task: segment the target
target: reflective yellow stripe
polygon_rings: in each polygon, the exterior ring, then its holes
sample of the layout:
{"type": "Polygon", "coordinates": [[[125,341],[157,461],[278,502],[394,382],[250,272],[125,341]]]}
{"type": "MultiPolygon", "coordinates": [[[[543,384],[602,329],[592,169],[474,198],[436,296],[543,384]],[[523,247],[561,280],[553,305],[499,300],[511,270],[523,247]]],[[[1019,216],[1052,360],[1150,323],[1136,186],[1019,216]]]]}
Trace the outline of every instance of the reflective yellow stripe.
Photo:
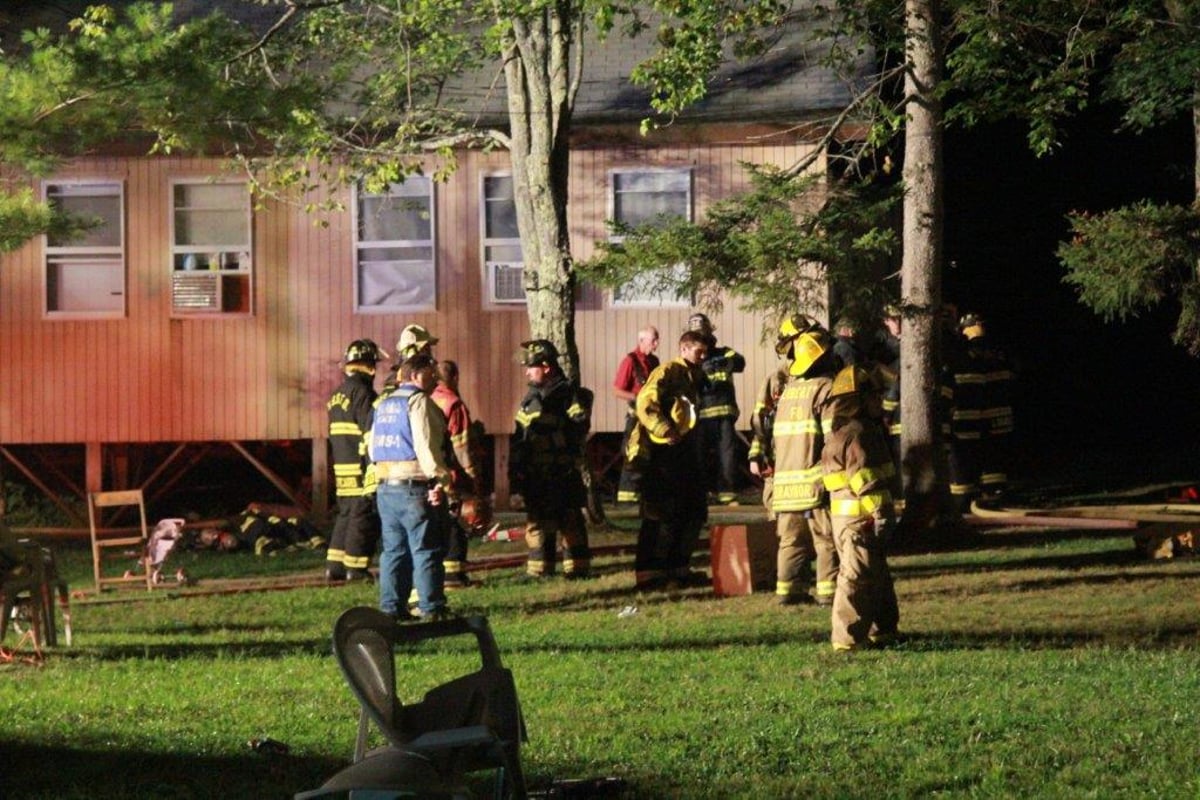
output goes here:
{"type": "Polygon", "coordinates": [[[820,429],[815,419],[797,420],[780,420],[776,419],[773,430],[775,437],[803,435],[816,435],[820,429]]]}
{"type": "Polygon", "coordinates": [[[981,477],[981,482],[984,486],[1007,482],[1007,477],[1006,473],[998,472],[996,473],[984,473],[981,477]]]}
{"type": "Polygon", "coordinates": [[[799,470],[780,470],[775,473],[775,483],[777,487],[782,484],[801,483],[808,483],[813,484],[821,482],[822,478],[822,469],[820,465],[816,465],[807,469],[799,470]]]}
{"type": "Polygon", "coordinates": [[[902,434],[903,429],[901,423],[896,423],[891,425],[890,425],[888,430],[890,435],[894,436],[898,436],[902,434]]]}
{"type": "Polygon", "coordinates": [[[347,568],[352,569],[365,569],[369,566],[370,556],[354,556],[346,555],[344,558],[344,563],[347,568]]]}
{"type": "Polygon", "coordinates": [[[964,496],[976,492],[978,487],[973,483],[965,484],[953,483],[950,484],[950,494],[958,496],[964,496]]]}
{"type": "Polygon", "coordinates": [[[983,373],[958,373],[953,376],[956,383],[963,384],[983,384],[987,382],[987,376],[983,373]]]}
{"type": "Polygon", "coordinates": [[[825,475],[823,479],[824,486],[831,491],[836,491],[847,487],[848,482],[843,472],[839,472],[825,475]]]}
{"type": "Polygon", "coordinates": [[[869,515],[892,502],[890,492],[885,491],[866,494],[859,498],[853,499],[836,499],[831,501],[830,508],[830,513],[835,516],[854,517],[869,515]]]}
{"type": "Polygon", "coordinates": [[[819,580],[816,584],[816,593],[818,597],[833,597],[836,592],[836,581],[826,580],[819,580]]]}
{"type": "Polygon", "coordinates": [[[865,486],[872,482],[884,480],[895,475],[895,470],[893,464],[889,463],[876,468],[868,467],[861,469],[850,478],[849,485],[850,489],[856,494],[860,494],[865,486]]]}
{"type": "Polygon", "coordinates": [[[698,417],[701,419],[709,419],[729,416],[733,416],[734,412],[734,406],[725,404],[725,405],[714,406],[700,410],[698,417]]]}
{"type": "Polygon", "coordinates": [[[363,432],[360,427],[356,422],[331,422],[329,426],[329,432],[331,436],[344,435],[361,436],[363,432]]]}
{"type": "Polygon", "coordinates": [[[635,491],[622,490],[617,492],[616,502],[624,502],[628,503],[633,502],[637,502],[640,498],[640,493],[635,491]]]}
{"type": "Polygon", "coordinates": [[[541,415],[541,410],[528,413],[519,410],[516,415],[516,422],[523,427],[527,427],[541,415]]]}

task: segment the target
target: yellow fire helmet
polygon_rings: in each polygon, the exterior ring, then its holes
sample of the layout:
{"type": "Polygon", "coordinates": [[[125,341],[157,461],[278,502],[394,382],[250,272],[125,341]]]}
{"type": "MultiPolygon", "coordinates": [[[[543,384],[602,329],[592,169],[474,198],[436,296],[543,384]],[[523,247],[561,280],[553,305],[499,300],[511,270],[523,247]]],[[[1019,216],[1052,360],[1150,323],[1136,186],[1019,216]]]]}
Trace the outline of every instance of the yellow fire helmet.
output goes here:
{"type": "Polygon", "coordinates": [[[804,314],[796,313],[783,320],[779,326],[775,348],[777,355],[784,356],[793,342],[801,335],[817,327],[816,323],[804,314]]]}
{"type": "Polygon", "coordinates": [[[832,346],[828,333],[820,329],[815,329],[802,334],[795,340],[793,360],[788,373],[794,376],[804,376],[812,367],[832,346]]]}
{"type": "MultiPolygon", "coordinates": [[[[686,397],[680,396],[674,402],[671,412],[671,418],[681,436],[685,435],[695,427],[697,420],[697,414],[694,404],[686,397]]],[[[658,444],[666,444],[668,439],[651,434],[651,441],[658,444]]]]}

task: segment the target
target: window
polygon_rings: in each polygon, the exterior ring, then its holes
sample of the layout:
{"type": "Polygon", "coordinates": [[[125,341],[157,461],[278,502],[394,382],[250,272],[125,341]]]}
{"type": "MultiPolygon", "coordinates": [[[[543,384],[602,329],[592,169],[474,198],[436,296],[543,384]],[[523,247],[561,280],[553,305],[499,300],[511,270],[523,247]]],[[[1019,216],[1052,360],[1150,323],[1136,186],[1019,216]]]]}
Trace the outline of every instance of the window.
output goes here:
{"type": "Polygon", "coordinates": [[[436,307],[436,276],[434,230],[433,183],[428,177],[414,175],[397,184],[391,184],[385,194],[372,194],[360,188],[356,191],[355,311],[431,310],[436,307]]]}
{"type": "Polygon", "coordinates": [[[172,312],[177,315],[206,314],[252,314],[251,208],[249,191],[245,183],[178,180],[171,183],[172,209],[171,249],[172,269],[172,312]]]}
{"type": "Polygon", "coordinates": [[[483,177],[483,226],[484,232],[483,251],[488,297],[488,301],[495,304],[522,304],[526,301],[524,287],[524,259],[518,230],[512,176],[495,175],[483,177]]]}
{"type": "MultiPolygon", "coordinates": [[[[691,219],[691,172],[685,169],[656,169],[658,170],[616,171],[611,172],[611,219],[630,226],[660,223],[671,218],[691,219]]],[[[650,271],[643,277],[629,282],[613,290],[611,303],[615,306],[690,306],[693,298],[668,289],[664,290],[657,287],[668,271],[678,278],[685,277],[685,265],[673,265],[650,271]]],[[[620,241],[620,236],[613,236],[613,241],[620,241]]]]}
{"type": "Polygon", "coordinates": [[[125,315],[126,303],[123,198],[123,186],[120,182],[49,182],[44,185],[45,201],[56,210],[87,222],[90,226],[78,236],[69,239],[50,235],[45,240],[45,312],[48,317],[120,317],[125,315]]]}

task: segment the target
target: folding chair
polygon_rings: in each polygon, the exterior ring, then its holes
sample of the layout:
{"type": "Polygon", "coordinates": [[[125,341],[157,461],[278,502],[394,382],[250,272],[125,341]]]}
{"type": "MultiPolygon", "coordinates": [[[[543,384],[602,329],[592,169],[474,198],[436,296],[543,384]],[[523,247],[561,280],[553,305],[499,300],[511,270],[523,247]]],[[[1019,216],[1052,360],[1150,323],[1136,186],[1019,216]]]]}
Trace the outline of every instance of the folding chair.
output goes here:
{"type": "Polygon", "coordinates": [[[153,585],[150,561],[145,552],[148,536],[148,530],[143,495],[140,489],[119,491],[95,492],[88,493],[88,509],[96,592],[100,594],[105,584],[124,584],[144,582],[147,589],[152,589],[153,585]],[[104,551],[111,548],[137,548],[142,567],[142,574],[124,573],[120,576],[107,576],[103,574],[102,565],[104,551]],[[101,509],[133,506],[138,507],[140,518],[140,535],[128,535],[129,531],[138,529],[102,527],[101,509]]]}
{"type": "Polygon", "coordinates": [[[470,617],[425,623],[401,625],[377,609],[357,606],[344,612],[335,623],[333,641],[335,656],[361,709],[353,763],[315,790],[295,795],[298,800],[354,791],[389,791],[411,796],[462,796],[465,775],[484,770],[495,770],[493,798],[526,798],[526,788],[520,761],[520,746],[527,738],[511,671],[503,667],[486,617],[470,617]],[[419,702],[404,705],[397,694],[396,651],[424,641],[466,634],[474,634],[482,662],[481,668],[430,689],[419,702]],[[387,746],[366,752],[370,722],[374,724],[388,741],[387,746]]]}

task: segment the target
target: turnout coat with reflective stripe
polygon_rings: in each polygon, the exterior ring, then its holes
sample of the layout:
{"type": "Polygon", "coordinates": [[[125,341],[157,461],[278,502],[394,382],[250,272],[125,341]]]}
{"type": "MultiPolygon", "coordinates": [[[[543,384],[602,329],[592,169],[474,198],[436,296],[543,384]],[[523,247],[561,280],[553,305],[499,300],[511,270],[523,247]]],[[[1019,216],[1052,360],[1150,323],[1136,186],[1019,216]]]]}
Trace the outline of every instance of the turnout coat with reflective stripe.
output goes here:
{"type": "Polygon", "coordinates": [[[832,418],[822,417],[821,410],[828,396],[832,382],[832,376],[823,375],[809,378],[793,377],[785,386],[777,406],[773,430],[772,444],[775,456],[774,490],[771,509],[777,513],[811,510],[823,504],[824,494],[820,459],[825,436],[831,432],[832,418]]]}
{"type": "Polygon", "coordinates": [[[514,432],[511,443],[508,475],[512,491],[523,495],[527,505],[532,507],[544,504],[552,506],[577,507],[586,499],[580,470],[587,436],[589,431],[592,396],[590,390],[574,387],[558,372],[543,387],[531,386],[516,413],[514,432]]]}
{"type": "Polygon", "coordinates": [[[342,383],[334,392],[327,403],[331,452],[336,494],[340,497],[353,497],[368,494],[375,490],[373,476],[368,476],[368,463],[364,434],[369,428],[373,405],[376,399],[373,373],[361,370],[349,371],[342,383]]]}
{"type": "Polygon", "coordinates": [[[823,482],[830,495],[830,513],[834,517],[893,516],[893,501],[892,490],[895,479],[895,470],[890,451],[884,438],[881,426],[872,420],[866,422],[854,418],[827,436],[822,453],[823,482]]]}
{"type": "Polygon", "coordinates": [[[734,349],[713,343],[701,365],[708,380],[699,388],[698,409],[699,419],[737,418],[739,414],[733,380],[733,375],[745,370],[745,358],[734,349]]]}

